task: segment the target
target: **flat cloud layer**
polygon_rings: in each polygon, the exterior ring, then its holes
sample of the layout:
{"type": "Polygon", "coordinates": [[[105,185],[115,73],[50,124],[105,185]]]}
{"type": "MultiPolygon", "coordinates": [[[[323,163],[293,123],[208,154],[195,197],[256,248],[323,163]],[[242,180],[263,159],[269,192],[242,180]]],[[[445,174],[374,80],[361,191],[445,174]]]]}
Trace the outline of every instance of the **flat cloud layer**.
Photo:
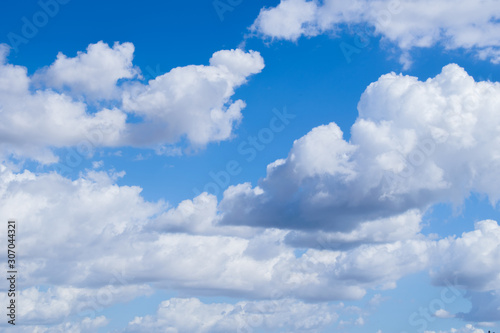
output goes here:
{"type": "Polygon", "coordinates": [[[197,299],[178,299],[174,298],[161,303],[156,316],[136,317],[124,332],[183,332],[187,333],[206,332],[214,333],[233,332],[251,332],[255,329],[263,329],[267,331],[281,330],[297,332],[318,332],[336,320],[338,316],[334,311],[340,307],[323,304],[309,304],[287,299],[271,301],[245,302],[239,302],[235,304],[226,304],[222,303],[204,304],[197,299]]]}
{"type": "Polygon", "coordinates": [[[185,139],[191,148],[199,149],[211,142],[217,142],[230,138],[234,128],[242,119],[241,110],[246,106],[242,100],[231,101],[235,89],[245,83],[250,75],[258,73],[264,68],[263,59],[257,51],[244,52],[240,50],[224,50],[214,53],[209,65],[179,67],[144,84],[137,81],[139,71],[132,63],[134,47],[131,43],[115,43],[113,48],[102,42],[89,45],[86,52],[79,52],[76,57],[70,58],[60,53],[53,64],[36,72],[32,77],[28,76],[26,68],[7,63],[8,47],[0,44],[0,130],[1,134],[0,153],[2,157],[13,156],[20,159],[29,158],[44,163],[53,163],[59,161],[50,148],[58,147],[91,146],[85,150],[101,147],[133,146],[144,147],[172,146],[185,139]],[[140,122],[130,122],[126,119],[132,113],[139,116],[140,122]],[[100,107],[102,101],[107,107],[100,107]]]}
{"type": "Polygon", "coordinates": [[[326,0],[322,1],[304,0],[283,0],[275,7],[263,8],[250,30],[267,37],[296,41],[300,36],[314,36],[324,33],[336,33],[346,25],[361,25],[369,28],[362,28],[360,34],[364,39],[374,28],[374,33],[394,43],[403,51],[402,62],[409,62],[408,50],[415,47],[429,47],[439,44],[448,49],[466,48],[472,50],[480,59],[488,59],[494,63],[500,63],[500,45],[499,24],[500,8],[495,0],[454,1],[444,0],[435,1],[389,0],[364,0],[346,1],[326,0]]]}

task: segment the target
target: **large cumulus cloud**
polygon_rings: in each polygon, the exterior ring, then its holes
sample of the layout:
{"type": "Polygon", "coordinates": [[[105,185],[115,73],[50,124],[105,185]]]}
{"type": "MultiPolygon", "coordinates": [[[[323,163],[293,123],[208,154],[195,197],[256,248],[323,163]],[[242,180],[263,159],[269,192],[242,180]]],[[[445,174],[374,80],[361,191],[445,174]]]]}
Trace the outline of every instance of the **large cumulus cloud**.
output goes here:
{"type": "Polygon", "coordinates": [[[145,83],[138,81],[139,69],[132,64],[134,47],[131,43],[115,43],[112,47],[102,42],[90,45],[85,52],[80,52],[74,57],[68,57],[60,53],[53,64],[29,76],[25,67],[7,63],[8,47],[0,44],[0,153],[3,158],[11,156],[21,159],[28,158],[44,163],[54,163],[58,160],[51,148],[79,146],[91,143],[92,148],[126,146],[145,147],[174,146],[181,140],[188,141],[183,145],[200,150],[209,143],[229,139],[242,117],[241,110],[246,106],[242,100],[231,101],[235,89],[245,83],[250,75],[258,73],[265,67],[259,52],[236,50],[222,50],[214,53],[209,65],[194,65],[176,68],[145,83]],[[131,114],[138,116],[139,120],[131,121],[131,114]]]}
{"type": "Polygon", "coordinates": [[[390,218],[416,210],[421,212],[437,202],[450,202],[459,205],[472,192],[485,193],[494,205],[500,197],[498,171],[500,167],[500,84],[490,82],[476,82],[459,66],[452,64],[445,67],[439,75],[423,82],[414,77],[392,73],[382,76],[368,87],[362,96],[358,106],[359,116],[352,128],[350,141],[346,141],[340,128],[334,123],[317,127],[295,142],[286,159],[277,160],[267,167],[267,176],[255,187],[245,183],[227,189],[219,206],[223,224],[275,227],[286,229],[352,232],[364,222],[390,218]]]}

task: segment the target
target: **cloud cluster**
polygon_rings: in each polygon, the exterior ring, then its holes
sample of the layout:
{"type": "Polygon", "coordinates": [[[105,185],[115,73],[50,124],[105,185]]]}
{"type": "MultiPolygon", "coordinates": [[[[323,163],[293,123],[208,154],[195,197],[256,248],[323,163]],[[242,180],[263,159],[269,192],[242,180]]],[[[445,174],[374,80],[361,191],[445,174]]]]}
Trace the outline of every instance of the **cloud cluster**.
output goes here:
{"type": "MultiPolygon", "coordinates": [[[[126,285],[142,284],[146,280],[157,288],[194,290],[231,295],[246,295],[250,297],[267,297],[274,291],[281,297],[292,296],[307,299],[349,299],[362,297],[365,291],[341,270],[335,275],[317,269],[327,265],[341,267],[363,255],[357,251],[346,257],[339,252],[328,255],[319,251],[310,252],[299,258],[295,257],[293,249],[283,243],[286,232],[273,229],[249,232],[247,228],[230,228],[219,233],[215,221],[193,220],[193,225],[184,230],[178,229],[176,219],[172,217],[182,213],[189,220],[189,207],[205,212],[209,218],[217,198],[204,195],[190,203],[184,202],[178,207],[168,209],[162,202],[154,203],[146,202],[140,195],[141,188],[115,185],[113,177],[101,172],[89,171],[83,178],[73,181],[56,174],[13,173],[4,167],[1,175],[0,212],[5,220],[14,215],[19,220],[23,238],[23,253],[27,256],[22,262],[23,275],[19,285],[26,288],[35,285],[69,285],[81,288],[92,286],[97,288],[109,285],[116,275],[128,277],[126,285]],[[172,230],[160,233],[154,230],[172,230]],[[191,230],[200,233],[192,235],[191,230]]],[[[365,281],[366,287],[395,280],[401,275],[396,270],[391,276],[377,274],[365,281]]],[[[401,246],[389,249],[380,248],[381,261],[394,261],[392,257],[401,246]]],[[[371,267],[367,261],[355,264],[360,272],[371,267]]]]}
{"type": "Polygon", "coordinates": [[[370,27],[362,30],[364,35],[373,29],[375,34],[397,45],[403,52],[402,61],[408,61],[407,51],[416,47],[430,47],[438,44],[448,49],[464,48],[473,51],[480,59],[488,59],[494,63],[500,63],[500,38],[498,34],[500,10],[498,4],[495,0],[454,1],[444,0],[435,1],[385,0],[374,1],[366,0],[358,0],[346,2],[331,0],[318,1],[314,0],[283,0],[275,7],[263,8],[250,30],[267,37],[296,41],[300,36],[314,36],[324,33],[336,33],[346,26],[360,25],[370,27]]]}
{"type": "MultiPolygon", "coordinates": [[[[282,300],[287,298],[320,301],[362,298],[367,288],[394,288],[398,279],[409,274],[432,268],[434,282],[439,285],[445,279],[455,279],[461,288],[482,290],[476,297],[489,294],[493,305],[499,299],[487,289],[497,285],[498,267],[497,263],[499,243],[497,235],[500,229],[495,221],[476,222],[476,229],[457,238],[453,237],[435,241],[414,234],[413,239],[362,243],[346,248],[308,249],[299,257],[286,242],[288,232],[274,229],[252,230],[236,227],[224,230],[217,226],[214,211],[216,198],[205,194],[170,209],[162,203],[146,203],[141,197],[139,188],[115,185],[112,177],[102,173],[91,173],[84,178],[72,181],[55,174],[35,175],[28,172],[14,173],[3,170],[0,212],[5,219],[15,211],[19,214],[21,205],[31,212],[18,217],[24,258],[21,262],[23,274],[20,286],[23,290],[23,316],[35,323],[57,323],[83,311],[87,315],[118,302],[149,293],[156,288],[182,290],[188,294],[221,295],[282,300]],[[465,270],[457,260],[445,261],[457,251],[465,252],[471,263],[481,262],[481,280],[479,285],[475,266],[465,270]],[[33,285],[56,286],[43,293],[33,285]],[[188,223],[185,229],[179,228],[179,215],[188,223]],[[201,218],[203,210],[212,221],[201,218]]],[[[173,308],[164,304],[165,310],[155,318],[145,317],[129,327],[132,331],[143,324],[147,328],[142,331],[161,326],[163,314],[168,317],[173,308]]],[[[486,320],[493,320],[485,312],[486,308],[479,308],[469,315],[486,320]]],[[[229,315],[213,324],[234,323],[234,318],[229,315]]],[[[299,325],[300,321],[289,320],[289,325],[299,325]]],[[[191,300],[190,305],[205,306],[191,300]]],[[[280,323],[290,319],[274,318],[280,323]]]]}
{"type": "Polygon", "coordinates": [[[57,159],[49,148],[75,145],[95,131],[106,131],[102,144],[107,145],[115,145],[120,132],[124,130],[126,118],[124,113],[116,109],[109,109],[105,108],[92,114],[87,111],[87,107],[85,103],[73,99],[67,95],[49,89],[32,91],[32,80],[27,74],[26,68],[6,63],[7,49],[3,46],[0,67],[0,128],[2,139],[0,145],[1,152],[3,156],[13,155],[18,158],[28,157],[44,163],[54,163],[57,159]]]}
{"type": "MultiPolygon", "coordinates": [[[[18,322],[22,322],[22,326],[48,325],[56,325],[66,321],[69,318],[77,317],[82,318],[88,317],[93,318],[99,312],[105,308],[117,304],[130,301],[138,296],[149,295],[152,293],[152,289],[146,285],[110,285],[100,288],[82,288],[58,286],[48,288],[47,290],[43,291],[36,287],[30,287],[23,290],[18,294],[17,299],[21,301],[23,305],[18,308],[18,322]]],[[[6,305],[9,301],[7,295],[2,295],[1,299],[6,305]]]]}
{"type": "Polygon", "coordinates": [[[444,67],[440,75],[423,82],[414,77],[389,73],[368,86],[358,105],[359,116],[352,128],[350,141],[346,141],[340,128],[334,123],[317,127],[295,142],[286,159],[277,160],[267,167],[267,176],[255,187],[244,183],[227,189],[218,207],[222,215],[221,224],[272,227],[307,231],[314,230],[345,233],[330,237],[338,239],[377,237],[366,233],[368,221],[381,224],[397,223],[398,216],[408,221],[404,227],[413,232],[418,231],[418,226],[411,217],[438,202],[451,202],[458,205],[473,192],[486,194],[494,205],[500,197],[500,185],[497,172],[500,168],[500,119],[498,112],[500,108],[500,83],[476,82],[459,66],[452,64],[444,67]]]}
{"type": "Polygon", "coordinates": [[[226,50],[215,52],[210,60],[210,66],[189,66],[176,68],[167,73],[152,80],[146,85],[135,85],[124,92],[123,109],[145,118],[145,123],[131,126],[128,141],[133,145],[160,142],[174,142],[184,136],[195,146],[204,146],[207,142],[224,140],[230,137],[233,128],[242,118],[241,110],[246,106],[242,99],[233,102],[229,100],[234,93],[234,89],[246,82],[247,77],[261,71],[265,64],[258,52],[251,51],[248,53],[238,50],[226,50]]]}
{"type": "Polygon", "coordinates": [[[111,47],[102,42],[89,45],[86,52],[79,52],[76,57],[70,58],[60,53],[53,64],[36,72],[33,76],[28,76],[26,68],[7,63],[8,48],[3,44],[0,48],[0,130],[1,134],[0,155],[4,158],[11,156],[21,159],[28,158],[44,163],[55,163],[58,159],[50,148],[75,146],[90,141],[94,147],[106,146],[111,147],[121,146],[154,147],[165,145],[173,146],[183,139],[187,140],[186,146],[202,148],[210,142],[226,140],[231,137],[234,127],[240,122],[245,104],[242,100],[231,101],[235,89],[245,83],[250,75],[260,72],[264,66],[263,58],[256,51],[244,52],[240,50],[224,50],[214,53],[209,65],[179,67],[144,84],[138,81],[139,69],[132,65],[134,46],[130,43],[116,43],[111,47]],[[140,121],[129,121],[131,113],[138,116],[140,121]],[[90,139],[99,136],[99,141],[90,139]]]}
{"type": "Polygon", "coordinates": [[[286,231],[271,229],[251,230],[247,227],[219,228],[214,210],[217,198],[204,194],[190,202],[183,202],[177,207],[168,208],[163,202],[152,203],[144,201],[138,187],[117,186],[113,177],[101,172],[90,171],[80,179],[73,181],[53,173],[36,175],[29,172],[15,173],[4,169],[1,175],[0,212],[4,220],[14,215],[20,222],[20,231],[23,235],[23,252],[26,257],[21,263],[23,272],[20,287],[27,288],[36,285],[69,285],[79,288],[102,288],[117,280],[115,275],[127,277],[124,285],[140,285],[146,282],[157,288],[183,290],[190,292],[259,298],[274,297],[293,297],[313,300],[358,299],[365,294],[366,289],[382,285],[393,285],[400,277],[423,268],[426,264],[426,244],[416,240],[370,246],[368,253],[363,246],[347,252],[310,250],[300,257],[296,256],[293,248],[285,244],[286,231]],[[179,227],[179,217],[187,223],[184,229],[179,227]]]}
{"type": "MultiPolygon", "coordinates": [[[[27,299],[32,298],[34,304],[46,302],[44,306],[26,307],[26,318],[61,318],[37,313],[41,309],[59,309],[56,316],[68,316],[103,289],[111,294],[113,300],[121,299],[121,294],[133,295],[147,293],[144,282],[154,288],[182,290],[186,293],[280,299],[289,298],[320,301],[362,298],[370,288],[393,288],[399,278],[427,268],[440,267],[434,278],[436,284],[449,277],[457,280],[463,288],[476,288],[473,270],[457,271],[458,262],[443,263],[442,259],[451,258],[457,249],[469,254],[471,262],[482,260],[482,283],[479,290],[487,291],[497,284],[498,268],[496,264],[499,226],[493,220],[476,223],[476,230],[456,238],[445,239],[437,242],[415,234],[404,240],[389,239],[357,244],[348,248],[332,249],[309,249],[299,257],[286,242],[288,231],[272,229],[219,228],[215,214],[216,198],[205,194],[171,208],[160,202],[154,203],[144,201],[140,195],[140,187],[116,186],[114,177],[101,172],[90,171],[84,178],[73,181],[55,174],[14,173],[4,168],[1,177],[1,210],[3,218],[16,214],[23,237],[22,279],[20,283],[27,299]],[[58,288],[42,293],[31,287],[35,285],[73,286],[71,290],[58,288]],[[179,220],[186,221],[186,228],[181,227],[179,220]],[[471,239],[484,246],[479,248],[471,239]],[[60,299],[55,303],[48,299],[60,299]]],[[[353,236],[359,241],[366,238],[361,234],[353,236]]]]}
{"type": "Polygon", "coordinates": [[[466,297],[470,300],[472,307],[467,313],[458,313],[457,316],[467,321],[480,322],[492,322],[500,320],[500,280],[500,267],[499,263],[500,253],[500,227],[496,221],[485,220],[474,223],[474,231],[462,233],[461,237],[450,237],[440,240],[436,244],[436,255],[431,273],[432,282],[437,285],[444,285],[446,281],[450,281],[467,291],[466,297]]]}
{"type": "Polygon", "coordinates": [[[423,333],[484,333],[486,332],[482,329],[477,328],[470,324],[468,324],[463,327],[459,329],[452,328],[451,330],[447,331],[438,331],[440,332],[432,331],[426,331],[423,333]]]}
{"type": "MultiPolygon", "coordinates": [[[[336,309],[326,301],[361,299],[369,289],[393,289],[401,277],[428,269],[436,286],[450,281],[471,292],[472,310],[465,314],[454,314],[459,318],[486,321],[500,320],[493,309],[498,308],[500,228],[496,221],[477,221],[473,231],[439,240],[421,234],[423,212],[431,205],[448,200],[459,204],[472,191],[486,194],[494,204],[499,199],[500,135],[500,84],[488,82],[475,82],[460,66],[448,65],[436,77],[423,82],[414,77],[391,74],[384,75],[366,89],[359,104],[359,117],[352,128],[350,141],[346,141],[340,128],[333,123],[317,127],[295,142],[288,156],[268,165],[266,178],[254,187],[247,183],[228,188],[220,203],[215,196],[205,193],[172,207],[163,201],[149,202],[142,197],[140,187],[117,185],[121,172],[85,171],[75,181],[55,173],[16,172],[6,165],[0,165],[0,220],[15,217],[18,221],[23,257],[19,283],[26,304],[23,315],[34,324],[43,320],[49,325],[65,325],[76,332],[88,323],[89,331],[105,323],[105,318],[88,322],[67,322],[83,309],[101,308],[160,289],[181,291],[186,296],[212,295],[249,298],[253,300],[232,304],[205,304],[196,298],[173,299],[161,304],[157,314],[136,318],[127,328],[130,332],[159,330],[168,321],[171,331],[222,331],[239,326],[246,313],[270,329],[313,332],[337,320],[336,309]],[[205,319],[206,327],[191,317],[194,312],[205,319]],[[261,307],[272,307],[269,313],[262,314],[261,307]],[[43,292],[35,286],[50,286],[43,292]],[[303,301],[320,302],[313,305],[303,301]]],[[[157,106],[174,97],[184,98],[183,91],[168,90],[178,78],[174,72],[183,70],[194,86],[211,83],[224,99],[232,95],[234,86],[241,84],[252,71],[263,66],[257,54],[240,51],[223,51],[213,55],[210,66],[182,67],[146,84],[131,84],[127,103],[132,108],[135,99],[157,96],[160,104],[138,103],[136,112],[143,112],[145,117],[159,117],[157,106]]],[[[67,95],[49,90],[31,93],[25,69],[4,63],[0,77],[25,77],[25,84],[8,84],[0,79],[0,90],[11,89],[12,93],[63,96],[70,105],[79,103],[67,95]]],[[[82,105],[82,118],[99,117],[87,113],[82,105]]],[[[364,318],[351,321],[363,326],[364,318]]]]}
{"type": "Polygon", "coordinates": [[[433,277],[435,281],[443,281],[447,280],[452,281],[459,285],[464,286],[469,290],[485,291],[498,289],[500,285],[500,268],[497,264],[500,257],[500,228],[496,221],[488,220],[475,222],[475,231],[464,233],[461,238],[446,238],[438,242],[438,251],[446,257],[440,257],[440,265],[438,270],[433,273],[433,277]]]}

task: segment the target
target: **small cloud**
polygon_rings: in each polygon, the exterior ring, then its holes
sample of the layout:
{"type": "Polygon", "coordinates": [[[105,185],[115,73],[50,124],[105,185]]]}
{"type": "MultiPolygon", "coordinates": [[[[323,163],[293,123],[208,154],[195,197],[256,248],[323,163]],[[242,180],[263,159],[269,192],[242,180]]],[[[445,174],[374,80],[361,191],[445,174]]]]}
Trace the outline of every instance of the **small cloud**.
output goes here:
{"type": "Polygon", "coordinates": [[[160,146],[162,147],[158,148],[155,150],[156,154],[160,155],[171,156],[182,156],[182,149],[181,147],[169,146],[160,146]]]}
{"type": "Polygon", "coordinates": [[[453,318],[456,316],[443,309],[440,309],[435,312],[434,316],[438,318],[453,318]]]}
{"type": "Polygon", "coordinates": [[[136,161],[141,161],[146,159],[148,157],[143,156],[140,152],[139,154],[135,156],[133,160],[136,161]]]}
{"type": "Polygon", "coordinates": [[[413,63],[413,62],[410,55],[409,55],[408,51],[406,51],[402,53],[399,59],[400,62],[403,66],[403,70],[405,70],[405,71],[410,69],[413,63]]]}
{"type": "Polygon", "coordinates": [[[122,156],[122,151],[120,150],[116,151],[111,151],[109,152],[101,151],[100,154],[101,157],[109,156],[113,156],[120,157],[122,156]]]}
{"type": "Polygon", "coordinates": [[[92,163],[92,167],[93,169],[97,169],[101,168],[104,164],[105,163],[101,160],[102,161],[93,161],[92,163]]]}
{"type": "Polygon", "coordinates": [[[361,317],[359,317],[355,322],[354,324],[358,326],[363,326],[364,324],[365,323],[363,318],[361,317]]]}
{"type": "Polygon", "coordinates": [[[376,294],[369,300],[368,304],[373,307],[375,307],[379,305],[383,302],[389,299],[389,297],[384,297],[380,294],[376,294]]]}

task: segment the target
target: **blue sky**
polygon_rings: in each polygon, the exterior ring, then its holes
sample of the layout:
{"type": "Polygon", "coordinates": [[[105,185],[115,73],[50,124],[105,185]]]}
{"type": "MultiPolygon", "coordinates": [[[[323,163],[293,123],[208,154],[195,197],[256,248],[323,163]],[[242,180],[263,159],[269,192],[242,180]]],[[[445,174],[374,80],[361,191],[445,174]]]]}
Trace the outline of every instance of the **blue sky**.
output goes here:
{"type": "MultiPolygon", "coordinates": [[[[500,213],[498,209],[500,154],[500,48],[498,0],[464,1],[355,0],[350,2],[298,0],[262,1],[229,0],[184,2],[43,0],[1,4],[0,19],[0,219],[15,218],[18,224],[18,320],[15,329],[5,321],[0,324],[3,332],[378,332],[479,333],[498,330],[500,319],[500,213]]],[[[5,285],[0,300],[8,303],[5,285]]]]}

